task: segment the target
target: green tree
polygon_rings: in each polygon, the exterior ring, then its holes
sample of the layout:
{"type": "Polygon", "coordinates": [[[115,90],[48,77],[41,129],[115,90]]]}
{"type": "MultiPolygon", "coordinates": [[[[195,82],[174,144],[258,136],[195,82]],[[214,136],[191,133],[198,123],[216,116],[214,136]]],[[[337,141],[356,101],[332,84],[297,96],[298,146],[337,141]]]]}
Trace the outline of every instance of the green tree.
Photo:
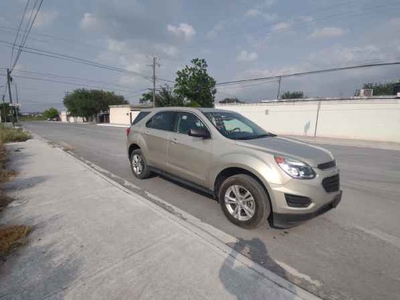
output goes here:
{"type": "MultiPolygon", "coordinates": [[[[400,82],[392,81],[394,82],[378,83],[365,83],[362,88],[365,89],[373,89],[373,95],[376,96],[380,96],[393,95],[393,90],[394,86],[400,82]]],[[[360,90],[357,89],[354,95],[357,96],[359,96],[360,90]]]]}
{"type": "Polygon", "coordinates": [[[306,97],[302,91],[293,91],[295,92],[286,91],[281,95],[281,99],[297,99],[306,98],[306,97]]]}
{"type": "Polygon", "coordinates": [[[3,122],[7,122],[11,117],[11,110],[9,104],[10,103],[1,103],[0,105],[1,121],[3,122]]]}
{"type": "Polygon", "coordinates": [[[218,102],[222,104],[235,103],[246,103],[244,102],[239,100],[239,99],[235,97],[233,98],[226,98],[218,102]]]}
{"type": "MultiPolygon", "coordinates": [[[[184,106],[184,103],[183,98],[175,94],[173,90],[168,86],[163,86],[165,87],[160,87],[160,88],[156,93],[155,100],[156,98],[156,106],[158,107],[173,106],[184,106]]],[[[153,99],[153,95],[152,91],[150,92],[144,93],[140,99],[140,103],[152,103],[153,99]]]]}
{"type": "Polygon", "coordinates": [[[186,66],[181,70],[177,72],[177,76],[176,81],[175,88],[174,92],[183,99],[184,103],[196,103],[202,107],[214,107],[214,102],[215,98],[216,90],[215,86],[216,82],[212,77],[208,75],[207,70],[208,65],[204,59],[200,59],[196,58],[191,61],[192,66],[186,66]]]}
{"type": "Polygon", "coordinates": [[[70,115],[84,118],[87,121],[91,120],[99,113],[108,111],[110,105],[117,105],[128,104],[128,103],[123,96],[116,95],[114,92],[110,92],[101,90],[76,89],[73,92],[66,95],[63,102],[65,107],[68,109],[70,115]]]}
{"type": "Polygon", "coordinates": [[[44,111],[43,113],[43,117],[46,119],[51,119],[59,116],[59,114],[58,110],[52,107],[53,108],[49,108],[49,109],[44,111]]]}

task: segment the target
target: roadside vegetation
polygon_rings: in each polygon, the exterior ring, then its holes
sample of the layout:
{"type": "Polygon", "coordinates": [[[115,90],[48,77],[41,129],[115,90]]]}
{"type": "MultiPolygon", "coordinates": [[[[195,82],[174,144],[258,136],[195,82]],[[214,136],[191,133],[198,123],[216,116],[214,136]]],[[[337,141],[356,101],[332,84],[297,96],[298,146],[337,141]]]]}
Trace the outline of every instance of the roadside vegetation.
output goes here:
{"type": "Polygon", "coordinates": [[[20,128],[15,128],[0,126],[0,143],[5,144],[3,143],[14,142],[23,142],[31,138],[30,134],[24,131],[20,128]]]}
{"type": "Polygon", "coordinates": [[[46,118],[42,115],[43,116],[36,115],[38,116],[20,116],[20,121],[44,121],[48,119],[46,118]]]}
{"type": "MultiPolygon", "coordinates": [[[[19,128],[8,128],[0,125],[0,184],[9,181],[11,177],[15,176],[17,172],[6,170],[8,158],[5,143],[10,142],[20,142],[25,141],[31,138],[30,135],[19,128]]],[[[22,225],[8,226],[0,224],[0,260],[4,260],[7,256],[19,246],[25,243],[26,237],[31,230],[29,226],[22,225]]],[[[2,186],[0,186],[0,213],[12,200],[3,190],[2,186]]]]}

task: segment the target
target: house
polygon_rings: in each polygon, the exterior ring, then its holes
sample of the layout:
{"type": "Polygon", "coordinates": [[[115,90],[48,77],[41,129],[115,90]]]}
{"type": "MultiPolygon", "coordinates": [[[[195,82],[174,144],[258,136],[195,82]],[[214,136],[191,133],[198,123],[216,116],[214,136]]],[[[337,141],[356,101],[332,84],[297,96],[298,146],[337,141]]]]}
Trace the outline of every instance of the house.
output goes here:
{"type": "Polygon", "coordinates": [[[131,105],[127,104],[129,105],[113,105],[109,106],[109,113],[110,111],[109,119],[111,124],[116,124],[127,125],[131,124],[133,120],[134,120],[141,110],[146,108],[150,108],[153,106],[150,104],[137,104],[131,105]]]}

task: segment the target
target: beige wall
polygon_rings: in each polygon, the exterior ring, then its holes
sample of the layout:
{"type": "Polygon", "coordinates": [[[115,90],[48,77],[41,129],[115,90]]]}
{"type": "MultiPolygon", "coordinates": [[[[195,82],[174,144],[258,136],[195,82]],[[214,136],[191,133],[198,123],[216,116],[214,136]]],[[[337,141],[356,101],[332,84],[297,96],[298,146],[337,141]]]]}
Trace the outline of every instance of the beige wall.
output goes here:
{"type": "Polygon", "coordinates": [[[128,106],[126,107],[110,107],[110,123],[113,124],[130,124],[130,107],[128,106]]]}
{"type": "Polygon", "coordinates": [[[60,114],[61,122],[79,123],[83,123],[83,118],[79,117],[76,117],[68,116],[68,112],[66,111],[61,111],[61,116],[60,114]]]}
{"type": "Polygon", "coordinates": [[[120,107],[110,107],[110,123],[113,124],[118,124],[129,125],[136,117],[140,111],[131,111],[131,109],[128,105],[127,107],[122,106],[120,107]]]}
{"type": "Polygon", "coordinates": [[[314,136],[317,112],[319,103],[321,104],[320,109],[317,128],[317,136],[381,141],[400,142],[400,99],[387,98],[361,99],[350,98],[345,100],[313,101],[279,102],[250,104],[228,105],[216,105],[216,108],[231,110],[239,112],[269,131],[277,134],[300,135],[314,136]]]}

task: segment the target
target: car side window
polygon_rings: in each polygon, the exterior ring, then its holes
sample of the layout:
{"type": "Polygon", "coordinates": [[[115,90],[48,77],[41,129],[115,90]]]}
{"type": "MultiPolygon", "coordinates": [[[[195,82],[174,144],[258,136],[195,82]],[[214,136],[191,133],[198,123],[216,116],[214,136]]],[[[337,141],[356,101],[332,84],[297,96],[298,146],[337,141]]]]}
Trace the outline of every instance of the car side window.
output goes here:
{"type": "Polygon", "coordinates": [[[156,114],[146,123],[146,127],[160,130],[169,131],[173,131],[174,127],[175,112],[169,111],[165,111],[156,114]]]}
{"type": "Polygon", "coordinates": [[[151,113],[149,112],[140,112],[137,116],[132,123],[132,125],[135,125],[136,124],[144,118],[149,114],[151,113]]]}
{"type": "Polygon", "coordinates": [[[186,134],[188,134],[190,129],[207,129],[207,128],[204,124],[198,117],[191,113],[182,112],[178,112],[177,115],[175,127],[175,131],[179,133],[186,134]]]}

